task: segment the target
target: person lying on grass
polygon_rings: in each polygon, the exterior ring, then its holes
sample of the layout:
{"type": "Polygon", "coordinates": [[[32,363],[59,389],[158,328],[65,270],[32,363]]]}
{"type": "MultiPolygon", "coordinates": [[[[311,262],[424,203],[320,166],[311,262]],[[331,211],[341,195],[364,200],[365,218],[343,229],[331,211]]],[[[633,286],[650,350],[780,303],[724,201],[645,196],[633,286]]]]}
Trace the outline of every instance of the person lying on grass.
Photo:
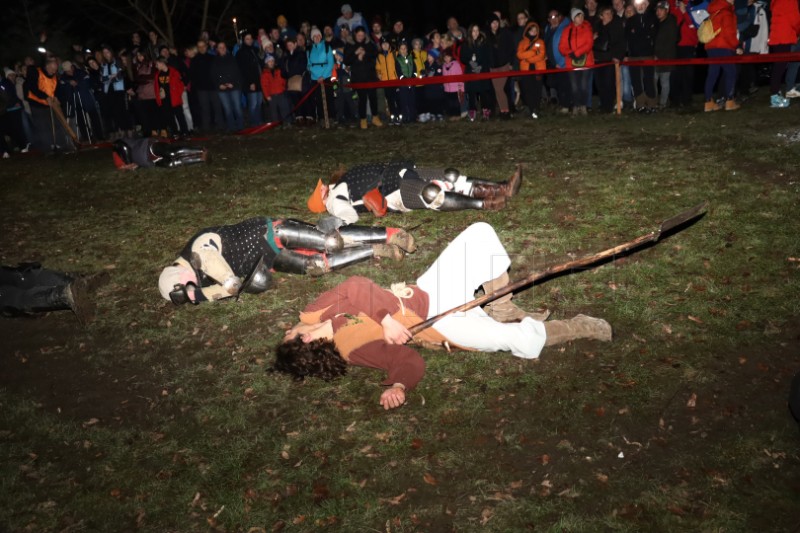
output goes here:
{"type": "Polygon", "coordinates": [[[158,284],[161,296],[177,305],[189,302],[196,304],[238,296],[242,292],[259,293],[269,289],[272,271],[317,276],[372,257],[402,260],[405,254],[417,250],[413,236],[398,228],[351,226],[325,231],[309,223],[291,219],[275,219],[255,217],[236,224],[211,227],[200,230],[186,244],[176,260],[162,271],[158,284]]]}
{"type": "Polygon", "coordinates": [[[385,290],[366,277],[353,277],[320,295],[301,312],[299,323],[287,331],[282,342],[277,348],[274,370],[290,374],[300,381],[308,376],[329,380],[345,374],[348,364],[385,370],[387,376],[383,383],[387,388],[380,397],[380,405],[387,410],[404,405],[407,395],[423,377],[425,364],[419,353],[407,345],[411,341],[421,345],[490,352],[507,351],[520,358],[537,358],[544,347],[582,338],[611,341],[612,327],[604,320],[582,315],[566,320],[543,322],[548,317],[524,312],[513,303],[509,295],[487,305],[442,318],[431,327],[412,336],[409,327],[474,299],[474,293],[482,285],[487,294],[508,285],[510,259],[493,228],[485,223],[477,223],[470,226],[451,242],[427,271],[417,279],[415,285],[394,284],[391,290],[385,290]]]}
{"type": "Polygon", "coordinates": [[[185,144],[161,141],[151,138],[131,139],[127,138],[114,141],[112,148],[112,156],[115,166],[119,169],[124,171],[157,166],[167,168],[203,163],[209,160],[209,154],[205,148],[192,146],[185,144]]]}
{"type": "Polygon", "coordinates": [[[519,164],[507,182],[495,182],[464,176],[455,168],[418,168],[412,161],[395,161],[388,163],[368,163],[355,166],[347,170],[340,170],[332,174],[327,185],[320,180],[306,203],[310,211],[316,213],[328,212],[349,224],[357,222],[360,212],[370,211],[376,216],[384,216],[388,210],[395,212],[404,212],[417,209],[429,209],[439,211],[451,211],[472,209],[483,210],[499,210],[505,207],[509,199],[518,193],[522,182],[522,170],[519,164]]]}

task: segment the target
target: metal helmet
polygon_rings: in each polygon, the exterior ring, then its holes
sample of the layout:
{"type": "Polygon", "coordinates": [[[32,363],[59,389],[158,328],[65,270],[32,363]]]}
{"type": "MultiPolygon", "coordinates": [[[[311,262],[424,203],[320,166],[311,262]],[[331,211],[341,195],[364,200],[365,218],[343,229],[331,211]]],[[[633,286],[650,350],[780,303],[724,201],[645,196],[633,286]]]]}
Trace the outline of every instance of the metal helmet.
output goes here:
{"type": "Polygon", "coordinates": [[[119,167],[133,163],[131,148],[122,140],[118,138],[112,145],[114,160],[116,166],[119,167]]]}
{"type": "Polygon", "coordinates": [[[451,183],[455,183],[460,176],[461,175],[459,170],[452,167],[444,169],[444,179],[451,183]]]}

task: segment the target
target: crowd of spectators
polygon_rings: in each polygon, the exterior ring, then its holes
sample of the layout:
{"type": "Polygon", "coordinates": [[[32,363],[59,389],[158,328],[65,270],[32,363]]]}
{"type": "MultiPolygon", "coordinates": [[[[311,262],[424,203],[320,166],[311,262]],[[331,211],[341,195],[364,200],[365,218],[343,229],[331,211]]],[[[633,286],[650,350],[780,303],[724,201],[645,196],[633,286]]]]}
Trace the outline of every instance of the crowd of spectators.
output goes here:
{"type": "MultiPolygon", "coordinates": [[[[611,5],[599,6],[597,0],[585,0],[585,5],[567,13],[551,10],[541,25],[522,10],[510,20],[497,10],[480,23],[463,26],[455,17],[448,18],[444,28],[417,35],[399,19],[386,23],[379,15],[369,19],[346,4],[334,24],[314,25],[304,20],[295,29],[282,14],[273,26],[243,31],[228,43],[203,32],[195,44],[179,49],[163,41],[156,31],[132,33],[128,45],[115,49],[105,44],[93,52],[77,45],[63,58],[49,51],[40,58],[26,57],[12,68],[5,68],[0,86],[0,152],[4,158],[12,151],[9,140],[24,152],[31,144],[44,151],[67,148],[70,141],[57,138],[52,106],[59,106],[83,143],[132,136],[180,137],[195,132],[234,132],[272,120],[288,125],[314,125],[327,116],[338,124],[367,127],[428,121],[509,119],[514,115],[537,119],[543,105],[552,106],[561,114],[586,115],[590,109],[609,114],[617,105],[617,63],[620,67],[623,107],[644,112],[692,104],[695,66],[627,66],[628,60],[694,58],[704,49],[708,57],[800,51],[798,0],[771,0],[769,7],[761,0],[711,0],[707,8],[713,27],[713,38],[703,45],[698,42],[698,26],[684,0],[661,0],[653,6],[648,0],[613,0],[611,5]],[[440,77],[442,83],[390,88],[350,88],[349,83],[440,77]],[[462,82],[454,75],[509,72],[511,76],[462,82]],[[554,68],[574,69],[563,72],[521,76],[512,71],[541,71],[554,68]]],[[[740,101],[756,90],[756,65],[721,64],[708,67],[705,89],[705,111],[738,109],[740,101]]],[[[795,85],[799,63],[772,65],[771,107],[786,107],[800,92],[795,85]]]]}

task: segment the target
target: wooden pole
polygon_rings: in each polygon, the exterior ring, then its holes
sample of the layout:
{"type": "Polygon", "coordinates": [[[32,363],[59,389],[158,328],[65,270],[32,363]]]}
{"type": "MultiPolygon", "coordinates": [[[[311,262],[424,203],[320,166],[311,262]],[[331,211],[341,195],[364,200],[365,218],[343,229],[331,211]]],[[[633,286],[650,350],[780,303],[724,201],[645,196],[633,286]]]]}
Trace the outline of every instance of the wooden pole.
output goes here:
{"type": "Polygon", "coordinates": [[[614,66],[615,72],[616,98],[616,114],[621,116],[623,103],[622,100],[622,87],[621,66],[619,62],[615,62],[614,66]]]}

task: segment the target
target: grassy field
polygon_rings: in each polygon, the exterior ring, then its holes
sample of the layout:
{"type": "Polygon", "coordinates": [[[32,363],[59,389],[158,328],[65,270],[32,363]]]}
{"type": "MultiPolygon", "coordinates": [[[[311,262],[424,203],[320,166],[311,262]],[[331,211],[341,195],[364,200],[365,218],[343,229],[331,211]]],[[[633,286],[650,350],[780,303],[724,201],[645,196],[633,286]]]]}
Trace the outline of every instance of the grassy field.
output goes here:
{"type": "Polygon", "coordinates": [[[113,280],[99,293],[98,319],[83,330],[70,313],[0,321],[0,531],[282,531],[409,532],[622,531],[795,532],[800,530],[800,435],[786,408],[789,381],[800,368],[799,144],[786,141],[800,125],[800,107],[772,111],[763,95],[735,113],[679,113],[571,118],[545,114],[538,122],[445,123],[376,130],[275,129],[257,137],[210,139],[214,163],[189,169],[116,172],[106,149],[47,158],[19,157],[0,164],[0,259],[3,265],[38,259],[50,268],[86,273],[109,269],[113,280]],[[381,282],[413,281],[453,237],[473,221],[493,223],[514,259],[512,279],[543,266],[601,250],[654,229],[662,220],[706,199],[711,204],[706,217],[656,246],[598,268],[553,279],[516,296],[523,308],[549,308],[557,319],[581,312],[606,318],[615,328],[615,340],[608,344],[580,342],[545,350],[536,362],[504,354],[425,352],[427,375],[404,408],[386,414],[377,403],[382,375],[361,368],[334,382],[297,382],[269,372],[274,345],[312,296],[357,273],[381,282]],[[369,262],[317,280],[279,274],[276,289],[235,302],[178,308],[159,298],[156,277],[198,228],[263,215],[311,219],[304,202],[315,181],[337,165],[402,157],[413,157],[420,166],[454,165],[471,175],[506,180],[517,161],[526,164],[524,188],[506,211],[391,215],[378,222],[414,229],[421,249],[400,264],[369,262]]]}

